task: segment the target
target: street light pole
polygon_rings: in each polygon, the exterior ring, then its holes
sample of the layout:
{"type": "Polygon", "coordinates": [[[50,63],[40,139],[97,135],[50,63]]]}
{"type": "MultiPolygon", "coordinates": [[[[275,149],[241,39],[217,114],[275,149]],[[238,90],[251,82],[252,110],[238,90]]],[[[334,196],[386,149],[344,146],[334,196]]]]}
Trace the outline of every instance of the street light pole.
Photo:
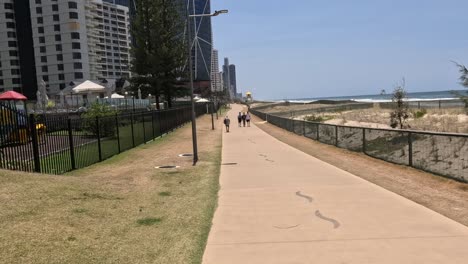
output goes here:
{"type": "Polygon", "coordinates": [[[192,111],[191,116],[192,126],[193,160],[193,165],[195,166],[198,160],[197,134],[196,133],[196,117],[194,97],[194,93],[193,72],[192,51],[191,28],[190,21],[189,8],[187,8],[187,21],[188,43],[188,53],[189,59],[190,85],[191,105],[192,111]]]}
{"type": "Polygon", "coordinates": [[[187,9],[187,19],[188,47],[190,82],[191,107],[192,113],[191,112],[192,129],[193,156],[193,165],[195,166],[198,161],[198,149],[197,145],[196,122],[196,117],[194,95],[193,70],[192,51],[191,29],[190,19],[196,17],[210,17],[217,16],[221,14],[225,14],[228,13],[228,10],[224,10],[216,11],[212,14],[198,14],[190,15],[189,10],[189,6],[187,9]]]}

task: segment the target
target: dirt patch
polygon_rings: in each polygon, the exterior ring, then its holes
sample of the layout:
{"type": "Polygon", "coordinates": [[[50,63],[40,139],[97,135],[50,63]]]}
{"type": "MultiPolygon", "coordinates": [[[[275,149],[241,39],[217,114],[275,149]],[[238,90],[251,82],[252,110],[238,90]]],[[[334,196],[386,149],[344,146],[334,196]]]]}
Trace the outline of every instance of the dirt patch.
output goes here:
{"type": "Polygon", "coordinates": [[[254,116],[253,121],[256,122],[258,127],[279,140],[308,154],[371,182],[420,204],[467,226],[468,226],[468,184],[462,183],[424,172],[409,167],[392,164],[387,162],[372,158],[362,153],[354,152],[317,142],[307,138],[294,134],[265,122],[254,116]]]}

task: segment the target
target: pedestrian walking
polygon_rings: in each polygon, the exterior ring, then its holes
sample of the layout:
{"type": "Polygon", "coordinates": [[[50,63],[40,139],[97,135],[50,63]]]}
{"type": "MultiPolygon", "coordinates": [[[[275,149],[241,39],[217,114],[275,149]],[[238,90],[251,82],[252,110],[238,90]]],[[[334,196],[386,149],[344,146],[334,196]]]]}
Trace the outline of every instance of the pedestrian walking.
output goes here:
{"type": "Polygon", "coordinates": [[[250,113],[247,113],[246,118],[248,128],[249,126],[250,128],[250,124],[251,118],[250,113]]]}
{"type": "Polygon", "coordinates": [[[245,111],[242,115],[242,119],[243,127],[247,126],[246,125],[246,114],[245,111]]]}
{"type": "Polygon", "coordinates": [[[226,128],[226,132],[229,133],[230,124],[230,120],[228,116],[226,116],[224,120],[224,124],[226,128]]]}
{"type": "Polygon", "coordinates": [[[241,127],[242,118],[242,114],[240,111],[237,118],[238,120],[238,126],[241,127]]]}

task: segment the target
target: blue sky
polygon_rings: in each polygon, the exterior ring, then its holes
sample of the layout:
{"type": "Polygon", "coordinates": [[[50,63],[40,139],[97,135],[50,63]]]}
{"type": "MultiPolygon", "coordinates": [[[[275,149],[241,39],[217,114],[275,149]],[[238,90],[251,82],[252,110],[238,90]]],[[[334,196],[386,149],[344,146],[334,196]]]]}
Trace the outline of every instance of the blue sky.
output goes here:
{"type": "Polygon", "coordinates": [[[456,0],[330,0],[323,1],[307,0],[212,0],[212,10],[229,9],[229,14],[213,18],[214,42],[220,53],[220,67],[226,55],[237,67],[238,89],[244,92],[251,90],[256,98],[267,99],[290,99],[295,98],[374,94],[378,93],[383,89],[389,91],[405,76],[407,90],[411,92],[460,89],[457,70],[451,60],[468,64],[468,1],[456,0]]]}

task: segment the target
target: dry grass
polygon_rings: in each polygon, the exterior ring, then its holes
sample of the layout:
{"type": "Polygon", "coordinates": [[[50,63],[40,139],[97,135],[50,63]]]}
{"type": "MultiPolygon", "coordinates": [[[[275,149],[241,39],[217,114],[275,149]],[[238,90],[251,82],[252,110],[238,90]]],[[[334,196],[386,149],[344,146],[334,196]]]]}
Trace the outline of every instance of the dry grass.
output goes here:
{"type": "Polygon", "coordinates": [[[211,119],[205,116],[199,123],[199,143],[200,161],[196,167],[191,167],[191,158],[181,158],[176,155],[183,153],[191,153],[191,142],[190,125],[184,127],[158,141],[127,152],[102,163],[66,176],[52,176],[0,171],[0,263],[200,263],[216,205],[221,152],[221,124],[216,131],[211,131],[211,119]],[[154,166],[173,164],[181,166],[178,170],[156,170],[154,166]]]}
{"type": "MultiPolygon", "coordinates": [[[[429,109],[423,117],[415,118],[417,109],[412,109],[408,123],[413,130],[419,130],[441,132],[464,133],[468,133],[468,116],[463,109],[429,109]]],[[[376,108],[370,108],[372,109],[357,110],[338,112],[328,112],[316,114],[316,117],[328,120],[325,123],[340,125],[358,126],[376,128],[390,128],[389,123],[391,110],[376,108]]],[[[306,119],[308,116],[303,116],[298,119],[306,119]]]]}

